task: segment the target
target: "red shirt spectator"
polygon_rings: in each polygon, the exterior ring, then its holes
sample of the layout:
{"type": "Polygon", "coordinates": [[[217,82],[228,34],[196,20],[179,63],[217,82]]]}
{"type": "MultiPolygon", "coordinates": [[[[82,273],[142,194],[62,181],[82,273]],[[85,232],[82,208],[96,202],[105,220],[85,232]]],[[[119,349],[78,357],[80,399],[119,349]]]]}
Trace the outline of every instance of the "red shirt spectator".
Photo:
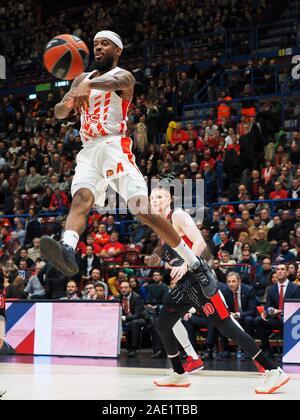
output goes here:
{"type": "Polygon", "coordinates": [[[274,187],[275,185],[275,189],[274,191],[270,193],[270,199],[274,199],[272,200],[279,199],[284,199],[288,198],[288,191],[282,189],[281,185],[279,182],[275,182],[274,187]]]}
{"type": "Polygon", "coordinates": [[[211,169],[214,169],[215,167],[216,161],[211,157],[210,152],[209,150],[205,150],[203,159],[200,165],[200,169],[199,169],[203,174],[205,164],[208,163],[210,165],[211,169]]]}
{"type": "Polygon", "coordinates": [[[232,143],[234,144],[229,145],[227,149],[228,151],[232,149],[235,150],[238,155],[240,155],[240,145],[236,143],[232,143]]]}
{"type": "Polygon", "coordinates": [[[182,128],[180,123],[177,123],[176,128],[173,132],[171,136],[171,144],[176,144],[184,142],[186,142],[189,140],[189,136],[187,132],[183,129],[182,128]]]}
{"type": "Polygon", "coordinates": [[[68,207],[68,200],[67,196],[64,192],[59,190],[59,188],[55,188],[55,191],[51,198],[50,203],[50,208],[55,209],[60,209],[66,207],[68,207]]]}
{"type": "Polygon", "coordinates": [[[98,231],[97,233],[93,232],[92,235],[94,239],[94,243],[101,246],[102,247],[106,245],[110,240],[110,236],[106,231],[106,225],[103,223],[99,225],[98,231]]]}
{"type": "Polygon", "coordinates": [[[125,250],[125,246],[119,242],[119,235],[117,232],[113,232],[110,238],[110,242],[104,246],[100,254],[100,256],[106,260],[106,261],[110,261],[120,263],[123,261],[123,254],[125,250]]]}

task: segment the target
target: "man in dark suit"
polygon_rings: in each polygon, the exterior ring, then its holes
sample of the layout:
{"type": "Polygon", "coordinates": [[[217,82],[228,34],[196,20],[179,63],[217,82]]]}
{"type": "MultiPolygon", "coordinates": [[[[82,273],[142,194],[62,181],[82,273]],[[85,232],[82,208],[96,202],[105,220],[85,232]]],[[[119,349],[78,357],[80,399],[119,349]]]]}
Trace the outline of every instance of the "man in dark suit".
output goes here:
{"type": "Polygon", "coordinates": [[[128,352],[128,357],[134,357],[136,354],[136,350],[138,346],[139,339],[141,328],[146,326],[146,316],[143,299],[137,293],[133,292],[131,286],[127,281],[123,281],[120,285],[121,300],[122,306],[122,327],[125,332],[126,336],[126,345],[128,352]]]}
{"type": "Polygon", "coordinates": [[[223,292],[228,308],[232,316],[236,319],[249,335],[253,336],[254,334],[255,321],[256,311],[256,300],[254,288],[247,284],[243,284],[240,277],[239,273],[231,271],[227,275],[226,279],[227,283],[227,288],[223,292]]]}
{"type": "Polygon", "coordinates": [[[261,316],[256,318],[255,322],[257,333],[262,342],[262,348],[271,358],[274,354],[269,342],[269,336],[273,330],[282,330],[283,326],[283,319],[284,301],[287,299],[296,298],[300,298],[300,287],[295,285],[288,280],[288,271],[287,266],[283,264],[279,264],[276,269],[276,272],[278,283],[272,286],[268,289],[264,311],[262,312],[261,316]]]}
{"type": "MultiPolygon", "coordinates": [[[[231,271],[227,274],[226,279],[227,287],[222,290],[228,309],[232,316],[250,336],[254,336],[256,309],[256,300],[254,288],[247,284],[243,284],[239,273],[231,271]]],[[[224,351],[221,355],[222,358],[230,357],[228,338],[222,337],[224,351]]],[[[243,353],[236,353],[243,359],[246,357],[243,353]]]]}
{"type": "Polygon", "coordinates": [[[81,275],[85,280],[89,280],[90,279],[91,271],[95,268],[100,269],[101,265],[100,258],[95,255],[94,251],[93,246],[89,245],[86,248],[86,255],[81,259],[80,264],[80,269],[81,275]]]}

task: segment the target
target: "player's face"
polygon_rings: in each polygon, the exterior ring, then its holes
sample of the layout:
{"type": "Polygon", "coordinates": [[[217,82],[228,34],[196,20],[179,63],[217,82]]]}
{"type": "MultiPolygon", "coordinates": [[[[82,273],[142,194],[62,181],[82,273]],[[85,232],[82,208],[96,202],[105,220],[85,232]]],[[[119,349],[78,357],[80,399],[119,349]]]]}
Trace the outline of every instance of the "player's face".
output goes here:
{"type": "Polygon", "coordinates": [[[115,58],[120,55],[120,48],[116,47],[112,42],[104,38],[96,38],[94,41],[94,49],[95,63],[95,67],[100,71],[107,71],[111,69],[113,65],[115,58]]]}
{"type": "Polygon", "coordinates": [[[150,198],[150,202],[152,210],[154,214],[163,214],[169,210],[171,203],[171,197],[168,191],[159,189],[156,189],[151,192],[150,198]]]}

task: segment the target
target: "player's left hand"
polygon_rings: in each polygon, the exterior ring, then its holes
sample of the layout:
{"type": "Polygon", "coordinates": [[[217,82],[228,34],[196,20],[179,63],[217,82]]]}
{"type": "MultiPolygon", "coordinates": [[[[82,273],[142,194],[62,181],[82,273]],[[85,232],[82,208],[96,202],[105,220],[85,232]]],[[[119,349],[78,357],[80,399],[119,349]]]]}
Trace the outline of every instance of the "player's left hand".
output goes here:
{"type": "Polygon", "coordinates": [[[80,114],[81,112],[89,107],[89,99],[91,88],[89,84],[89,81],[84,80],[79,84],[74,93],[73,100],[74,104],[73,106],[75,113],[76,113],[80,114]]]}
{"type": "Polygon", "coordinates": [[[173,267],[171,270],[170,274],[171,278],[177,281],[179,280],[185,275],[188,270],[187,264],[185,262],[179,267],[173,267]]]}

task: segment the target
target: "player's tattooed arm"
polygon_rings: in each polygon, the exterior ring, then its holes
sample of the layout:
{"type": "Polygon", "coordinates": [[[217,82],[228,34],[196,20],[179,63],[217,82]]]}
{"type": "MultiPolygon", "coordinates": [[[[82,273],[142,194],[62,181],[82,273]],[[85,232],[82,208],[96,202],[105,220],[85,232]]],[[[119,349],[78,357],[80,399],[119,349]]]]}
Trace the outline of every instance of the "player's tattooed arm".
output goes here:
{"type": "Polygon", "coordinates": [[[55,105],[54,112],[55,117],[58,119],[64,119],[68,117],[74,106],[74,94],[76,90],[76,89],[82,81],[86,75],[86,73],[83,73],[83,74],[74,79],[74,80],[69,91],[67,92],[59,103],[55,105]]]}
{"type": "Polygon", "coordinates": [[[113,75],[103,75],[92,79],[88,81],[89,86],[93,89],[97,89],[105,91],[114,91],[131,89],[135,83],[135,79],[133,75],[128,71],[124,70],[117,73],[113,75]]]}

